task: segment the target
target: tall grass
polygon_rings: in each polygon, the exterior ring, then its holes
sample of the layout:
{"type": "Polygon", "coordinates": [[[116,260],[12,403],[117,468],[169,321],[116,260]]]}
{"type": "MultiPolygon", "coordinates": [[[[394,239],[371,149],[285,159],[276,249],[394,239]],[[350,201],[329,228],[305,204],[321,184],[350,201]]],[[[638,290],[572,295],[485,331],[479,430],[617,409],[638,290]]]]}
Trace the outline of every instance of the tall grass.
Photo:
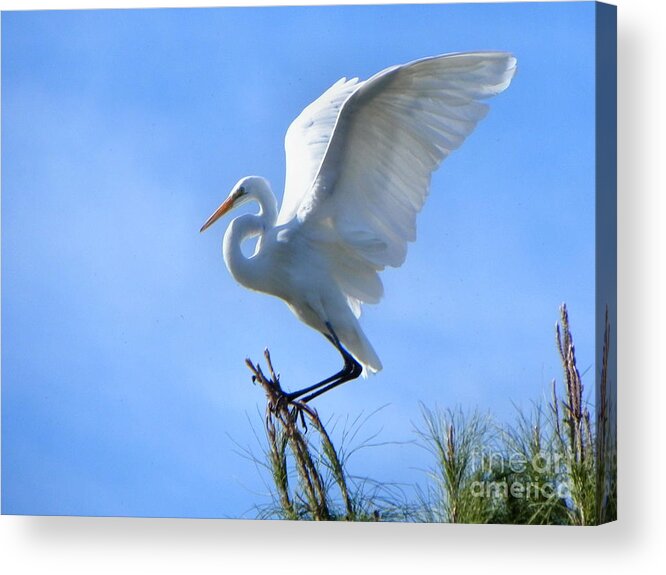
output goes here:
{"type": "Polygon", "coordinates": [[[264,374],[260,366],[247,360],[254,379],[266,392],[267,403],[264,425],[265,439],[263,459],[257,461],[268,472],[271,502],[259,508],[258,517],[298,520],[403,521],[423,522],[594,525],[616,519],[617,508],[615,431],[611,423],[608,378],[610,327],[606,313],[601,379],[601,389],[594,422],[576,359],[575,348],[566,306],[562,304],[555,330],[556,345],[561,361],[563,374],[560,384],[553,380],[550,397],[534,403],[528,413],[518,409],[514,423],[497,424],[489,414],[421,405],[421,420],[415,427],[416,444],[428,451],[431,461],[423,486],[414,486],[410,498],[403,487],[351,474],[351,456],[374,445],[374,436],[354,446],[359,431],[368,420],[359,417],[344,429],[336,447],[316,410],[307,404],[287,402],[267,352],[268,375],[264,374]]]}
{"type": "Polygon", "coordinates": [[[482,448],[494,444],[492,433],[492,422],[489,416],[482,415],[477,412],[467,415],[459,410],[432,410],[422,404],[422,424],[416,427],[416,434],[420,438],[422,446],[431,454],[433,463],[427,473],[428,479],[427,487],[423,489],[417,488],[417,495],[419,502],[419,520],[429,522],[472,523],[489,523],[496,512],[497,498],[491,493],[481,495],[479,487],[487,484],[493,473],[482,465],[482,448]]]}

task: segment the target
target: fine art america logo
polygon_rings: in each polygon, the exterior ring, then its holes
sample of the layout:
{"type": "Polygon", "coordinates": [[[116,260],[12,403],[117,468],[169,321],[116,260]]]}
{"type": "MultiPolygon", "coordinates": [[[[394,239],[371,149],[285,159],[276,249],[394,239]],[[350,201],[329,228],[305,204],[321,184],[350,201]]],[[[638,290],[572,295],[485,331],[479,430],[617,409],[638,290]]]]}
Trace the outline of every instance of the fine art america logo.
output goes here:
{"type": "Polygon", "coordinates": [[[530,457],[518,452],[514,452],[508,457],[504,454],[489,450],[474,453],[475,467],[479,478],[469,485],[472,496],[489,498],[510,497],[519,499],[538,500],[555,498],[568,499],[570,495],[569,483],[561,479],[563,469],[567,463],[565,457],[559,453],[537,453],[530,457]]]}

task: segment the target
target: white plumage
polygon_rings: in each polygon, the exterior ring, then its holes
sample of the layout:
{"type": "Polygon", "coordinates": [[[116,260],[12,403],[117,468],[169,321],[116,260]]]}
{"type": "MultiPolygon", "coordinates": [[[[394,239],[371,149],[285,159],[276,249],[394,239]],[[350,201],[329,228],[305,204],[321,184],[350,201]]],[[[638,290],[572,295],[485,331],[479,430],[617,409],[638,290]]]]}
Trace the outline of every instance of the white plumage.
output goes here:
{"type": "Polygon", "coordinates": [[[253,199],[261,205],[259,214],[241,216],[232,222],[224,237],[224,259],[232,275],[245,287],[283,298],[300,320],[326,335],[339,348],[335,338],[368,373],[382,369],[379,358],[359,325],[362,303],[377,303],[384,293],[378,273],[387,266],[399,267],[405,260],[408,242],[415,240],[416,217],[427,197],[432,173],[454,148],[458,148],[488,111],[482,100],[506,90],[515,72],[516,60],[511,54],[496,52],[439,55],[386,69],[365,81],[341,79],[303,110],[288,129],[285,140],[287,162],[284,198],[278,215],[276,200],[266,180],[255,176],[240,179],[229,196],[203,226],[202,231],[228,211],[253,199]],[[244,258],[239,246],[244,239],[260,235],[257,251],[251,258],[244,258]]]}

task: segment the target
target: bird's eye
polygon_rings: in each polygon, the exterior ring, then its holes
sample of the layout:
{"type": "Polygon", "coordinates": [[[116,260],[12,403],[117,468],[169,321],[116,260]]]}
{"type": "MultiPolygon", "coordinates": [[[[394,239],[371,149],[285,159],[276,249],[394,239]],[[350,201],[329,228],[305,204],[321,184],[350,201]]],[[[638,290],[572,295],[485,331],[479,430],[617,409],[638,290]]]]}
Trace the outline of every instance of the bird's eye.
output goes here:
{"type": "Polygon", "coordinates": [[[239,191],[239,194],[244,194],[245,192],[245,188],[242,186],[241,186],[238,191],[239,191]]]}

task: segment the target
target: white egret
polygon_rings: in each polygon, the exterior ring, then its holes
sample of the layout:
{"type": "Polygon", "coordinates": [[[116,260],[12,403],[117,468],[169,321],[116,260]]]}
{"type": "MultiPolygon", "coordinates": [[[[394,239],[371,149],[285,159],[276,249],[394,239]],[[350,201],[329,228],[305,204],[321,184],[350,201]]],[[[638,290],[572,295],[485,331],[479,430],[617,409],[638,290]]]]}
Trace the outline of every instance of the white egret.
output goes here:
{"type": "Polygon", "coordinates": [[[345,362],[341,372],[287,396],[305,402],[363,373],[380,371],[383,364],[359,325],[362,304],[378,302],[384,293],[378,272],[389,266],[398,267],[406,260],[407,242],[415,240],[416,216],[426,200],[432,173],[451,151],[459,147],[487,112],[487,106],[479,101],[506,90],[514,74],[517,62],[511,54],[499,52],[449,54],[427,58],[384,70],[365,81],[342,78],[304,109],[290,126],[285,137],[286,179],[281,210],[267,180],[257,176],[244,177],[236,184],[227,198],[202,226],[202,232],[231,210],[252,201],[259,203],[259,213],[240,216],[232,221],[223,238],[223,258],[232,276],[244,287],[282,298],[301,321],[323,334],[337,349],[345,362]],[[259,236],[254,256],[248,258],[240,251],[243,240],[259,236]]]}

